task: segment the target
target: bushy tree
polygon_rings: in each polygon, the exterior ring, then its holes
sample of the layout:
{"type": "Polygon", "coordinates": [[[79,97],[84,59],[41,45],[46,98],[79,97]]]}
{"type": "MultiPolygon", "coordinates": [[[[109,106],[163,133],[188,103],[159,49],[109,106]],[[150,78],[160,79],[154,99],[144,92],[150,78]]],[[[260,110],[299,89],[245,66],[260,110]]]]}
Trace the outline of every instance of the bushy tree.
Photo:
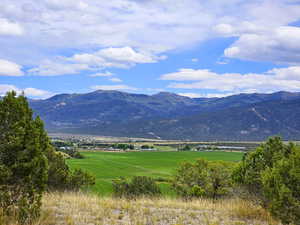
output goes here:
{"type": "Polygon", "coordinates": [[[39,216],[41,203],[42,194],[47,188],[58,190],[77,190],[82,187],[91,185],[95,183],[94,177],[80,170],[71,171],[67,165],[62,155],[57,153],[51,144],[44,127],[43,123],[39,117],[33,118],[33,113],[29,106],[25,96],[16,96],[16,92],[12,92],[0,100],[0,210],[3,210],[5,215],[14,215],[24,225],[39,216]]]}
{"type": "Polygon", "coordinates": [[[85,172],[80,169],[74,170],[76,171],[72,171],[66,163],[64,156],[58,152],[52,147],[46,153],[47,159],[48,157],[49,163],[48,180],[47,185],[49,190],[78,190],[81,188],[85,188],[95,184],[95,177],[86,172],[85,172]]]}
{"type": "Polygon", "coordinates": [[[46,189],[48,166],[47,159],[43,152],[47,151],[48,143],[42,137],[42,130],[40,118],[33,119],[33,112],[29,107],[26,98],[23,96],[16,97],[16,92],[10,92],[0,102],[0,206],[6,215],[15,214],[18,220],[24,224],[39,216],[41,203],[42,192],[46,189]]]}
{"type": "Polygon", "coordinates": [[[173,189],[181,196],[186,198],[197,197],[209,197],[216,198],[225,195],[229,190],[231,186],[231,172],[232,164],[227,162],[219,161],[210,162],[204,159],[198,159],[195,163],[185,162],[179,167],[175,176],[173,180],[172,185],[173,189]]]}
{"type": "Polygon", "coordinates": [[[282,220],[283,223],[288,224],[300,224],[300,148],[291,143],[285,145],[278,136],[270,139],[264,144],[263,144],[254,151],[246,155],[242,161],[234,171],[233,176],[234,181],[246,187],[250,193],[254,193],[260,199],[263,206],[269,209],[273,215],[282,220]]]}
{"type": "Polygon", "coordinates": [[[155,180],[149,177],[143,176],[134,176],[131,180],[131,181],[126,180],[125,178],[121,178],[113,181],[113,190],[114,196],[119,197],[134,198],[142,196],[146,196],[150,197],[159,196],[161,193],[159,186],[155,183],[155,180]]]}
{"type": "Polygon", "coordinates": [[[275,162],[273,167],[268,167],[262,174],[262,182],[263,192],[265,197],[268,201],[268,207],[273,215],[281,219],[283,223],[288,224],[293,223],[299,225],[300,223],[300,149],[293,147],[291,149],[292,151],[285,157],[275,162]]]}
{"type": "Polygon", "coordinates": [[[251,193],[262,194],[262,187],[261,172],[265,170],[268,167],[273,167],[274,163],[280,159],[286,154],[290,151],[291,145],[284,145],[279,137],[273,137],[275,138],[270,138],[267,142],[259,146],[255,151],[245,154],[241,163],[239,163],[233,173],[233,178],[236,182],[244,185],[251,193]]]}

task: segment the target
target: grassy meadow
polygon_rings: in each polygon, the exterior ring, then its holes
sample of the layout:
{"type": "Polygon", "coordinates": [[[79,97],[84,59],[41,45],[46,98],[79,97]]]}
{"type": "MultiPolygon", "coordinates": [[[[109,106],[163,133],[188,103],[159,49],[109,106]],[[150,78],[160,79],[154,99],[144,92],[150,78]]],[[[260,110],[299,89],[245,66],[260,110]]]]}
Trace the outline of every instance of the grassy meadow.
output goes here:
{"type": "MultiPolygon", "coordinates": [[[[96,178],[96,185],[92,187],[92,191],[100,195],[109,196],[112,192],[112,180],[121,177],[129,178],[133,176],[149,176],[155,178],[170,178],[175,172],[180,163],[184,161],[194,161],[199,158],[204,158],[208,160],[214,160],[237,161],[241,160],[243,153],[237,152],[174,152],[149,152],[105,152],[88,151],[84,152],[80,152],[86,157],[83,159],[71,159],[67,160],[68,165],[73,169],[77,168],[81,168],[93,174],[96,178]]],[[[168,196],[173,196],[174,194],[170,189],[168,183],[160,182],[160,186],[164,194],[168,196]]]]}
{"type": "MultiPolygon", "coordinates": [[[[66,192],[62,193],[46,193],[43,198],[41,217],[31,225],[133,225],[182,225],[186,224],[193,225],[283,225],[281,223],[273,219],[266,210],[250,201],[239,199],[220,199],[216,201],[209,199],[195,199],[188,201],[180,199],[163,198],[155,199],[143,198],[135,200],[119,199],[108,197],[100,197],[94,194],[66,192]]],[[[0,211],[0,224],[15,225],[24,225],[13,220],[16,218],[3,218],[0,211]]]]}

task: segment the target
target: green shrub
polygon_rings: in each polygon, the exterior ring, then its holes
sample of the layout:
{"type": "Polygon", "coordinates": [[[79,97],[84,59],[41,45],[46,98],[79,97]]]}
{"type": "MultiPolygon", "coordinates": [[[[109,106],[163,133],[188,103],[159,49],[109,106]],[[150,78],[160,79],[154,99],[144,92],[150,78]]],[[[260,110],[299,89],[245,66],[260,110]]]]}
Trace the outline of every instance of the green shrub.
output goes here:
{"type": "Polygon", "coordinates": [[[68,155],[73,158],[79,159],[83,159],[84,157],[80,152],[73,148],[69,149],[66,149],[56,148],[56,151],[64,153],[68,155]]]}
{"type": "Polygon", "coordinates": [[[95,184],[95,177],[88,173],[80,169],[74,169],[76,170],[72,171],[69,177],[68,189],[76,191],[83,188],[87,188],[95,184]]]}
{"type": "Polygon", "coordinates": [[[270,139],[264,144],[263,144],[254,151],[246,155],[243,160],[234,171],[233,176],[234,181],[246,187],[249,192],[252,193],[259,197],[263,206],[269,209],[274,216],[282,220],[283,224],[300,224],[300,149],[293,144],[284,144],[278,136],[270,139]]]}
{"type": "Polygon", "coordinates": [[[172,185],[173,189],[181,196],[186,198],[197,197],[206,197],[217,198],[221,196],[226,195],[229,191],[231,187],[231,172],[232,164],[227,162],[220,161],[216,161],[212,162],[202,159],[198,159],[195,163],[186,162],[181,165],[178,169],[176,174],[173,180],[172,185]]]}
{"type": "Polygon", "coordinates": [[[33,119],[33,112],[29,107],[26,98],[23,96],[16,97],[16,92],[10,92],[0,102],[0,208],[2,208],[4,215],[15,215],[18,221],[25,225],[39,216],[40,212],[41,200],[42,194],[46,187],[47,179],[48,163],[44,153],[49,146],[46,140],[42,138],[43,134],[43,127],[40,118],[33,119]]]}
{"type": "Polygon", "coordinates": [[[155,182],[155,180],[149,177],[143,176],[134,176],[131,181],[127,181],[126,179],[122,178],[113,181],[113,190],[114,196],[119,197],[134,198],[142,196],[147,196],[151,197],[158,196],[162,193],[161,192],[158,186],[155,182]]]}
{"type": "Polygon", "coordinates": [[[78,190],[81,188],[86,188],[90,186],[95,184],[95,180],[94,176],[90,175],[90,174],[79,169],[73,171],[72,172],[66,163],[64,157],[53,149],[49,151],[48,152],[47,157],[49,161],[48,182],[48,189],[51,190],[62,190],[60,191],[69,190],[78,190]]]}

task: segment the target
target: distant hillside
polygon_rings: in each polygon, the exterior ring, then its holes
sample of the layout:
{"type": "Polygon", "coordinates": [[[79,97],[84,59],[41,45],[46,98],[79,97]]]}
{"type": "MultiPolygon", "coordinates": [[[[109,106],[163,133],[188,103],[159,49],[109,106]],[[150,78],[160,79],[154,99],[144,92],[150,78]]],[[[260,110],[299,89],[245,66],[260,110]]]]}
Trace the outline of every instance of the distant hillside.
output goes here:
{"type": "Polygon", "coordinates": [[[100,91],[84,94],[61,94],[45,100],[31,100],[30,104],[34,111],[46,122],[46,126],[49,131],[56,132],[91,134],[116,136],[140,137],[170,139],[199,140],[262,140],[269,136],[279,134],[286,139],[300,139],[300,93],[279,92],[271,94],[242,94],[221,98],[190,98],[177,95],[173,93],[163,92],[153,95],[133,94],[116,91],[100,91]]]}

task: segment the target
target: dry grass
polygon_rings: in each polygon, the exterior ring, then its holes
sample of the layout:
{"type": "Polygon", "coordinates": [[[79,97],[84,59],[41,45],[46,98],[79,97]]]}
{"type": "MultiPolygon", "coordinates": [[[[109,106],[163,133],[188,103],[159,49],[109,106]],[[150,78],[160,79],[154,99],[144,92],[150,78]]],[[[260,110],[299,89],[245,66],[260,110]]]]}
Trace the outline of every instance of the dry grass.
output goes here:
{"type": "MultiPolygon", "coordinates": [[[[105,225],[183,225],[187,224],[192,225],[259,225],[267,224],[276,225],[280,224],[271,218],[271,216],[262,208],[244,200],[237,199],[212,201],[213,200],[201,200],[185,201],[173,199],[146,199],[132,200],[107,198],[103,198],[93,195],[78,193],[51,193],[45,195],[43,199],[43,206],[41,219],[33,225],[105,225]]],[[[11,221],[10,225],[19,225],[11,221]]]]}

